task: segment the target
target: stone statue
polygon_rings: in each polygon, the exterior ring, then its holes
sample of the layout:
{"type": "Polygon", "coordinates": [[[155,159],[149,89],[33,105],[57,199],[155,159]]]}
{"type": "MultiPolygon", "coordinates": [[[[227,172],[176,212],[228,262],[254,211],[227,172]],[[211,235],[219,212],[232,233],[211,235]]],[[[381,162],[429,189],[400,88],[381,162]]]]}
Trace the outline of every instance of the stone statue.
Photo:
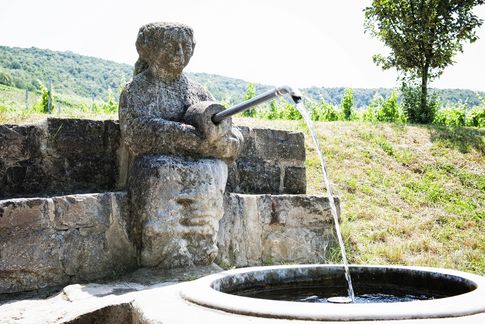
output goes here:
{"type": "Polygon", "coordinates": [[[122,141],[131,156],[128,186],[131,202],[131,216],[132,236],[139,251],[140,265],[168,268],[206,264],[210,264],[217,254],[216,239],[219,221],[223,214],[223,195],[227,178],[227,166],[224,161],[234,160],[238,155],[243,137],[228,118],[216,126],[211,120],[213,114],[222,111],[224,107],[214,102],[214,98],[198,84],[188,80],[182,72],[192,56],[195,44],[192,29],[182,24],[164,23],[151,23],[140,28],[136,42],[139,58],[136,64],[133,80],[127,85],[121,94],[119,112],[122,141]]]}

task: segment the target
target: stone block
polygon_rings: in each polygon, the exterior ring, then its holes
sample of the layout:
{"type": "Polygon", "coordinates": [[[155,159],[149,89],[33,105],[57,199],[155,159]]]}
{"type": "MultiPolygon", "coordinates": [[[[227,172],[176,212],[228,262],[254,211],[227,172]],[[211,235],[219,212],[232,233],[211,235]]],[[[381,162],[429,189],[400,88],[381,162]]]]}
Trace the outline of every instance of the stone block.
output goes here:
{"type": "Polygon", "coordinates": [[[255,149],[257,153],[257,157],[263,160],[279,161],[284,160],[286,161],[305,162],[305,156],[304,135],[300,132],[289,132],[280,130],[260,129],[254,128],[252,131],[255,143],[255,149]]]}
{"type": "Polygon", "coordinates": [[[263,230],[260,211],[269,211],[269,209],[260,208],[265,201],[260,195],[227,194],[224,200],[224,216],[219,223],[218,240],[217,242],[219,250],[217,261],[222,267],[229,267],[233,265],[255,266],[261,264],[261,248],[263,245],[263,230]]]}
{"type": "Polygon", "coordinates": [[[238,177],[238,182],[235,190],[239,193],[259,193],[276,194],[280,192],[281,174],[280,168],[277,164],[264,161],[240,159],[236,161],[238,177]]]}
{"type": "Polygon", "coordinates": [[[5,236],[0,236],[0,293],[9,293],[32,290],[47,287],[57,286],[67,282],[68,278],[64,272],[61,261],[62,237],[49,229],[43,230],[35,230],[24,228],[5,236]]]}
{"type": "Polygon", "coordinates": [[[75,281],[92,280],[125,272],[136,267],[136,251],[127,234],[128,206],[126,193],[111,193],[75,195],[46,198],[14,199],[0,201],[0,294],[30,290],[64,284],[75,281]]]}
{"type": "Polygon", "coordinates": [[[53,155],[58,156],[62,156],[68,159],[74,158],[82,160],[89,156],[113,159],[113,155],[119,147],[119,128],[116,122],[110,121],[105,121],[81,119],[70,119],[48,118],[47,123],[49,145],[48,149],[51,150],[53,155]]]}
{"type": "Polygon", "coordinates": [[[329,235],[328,230],[321,228],[316,228],[312,229],[303,227],[292,227],[288,228],[278,228],[271,232],[266,236],[262,250],[262,254],[261,258],[264,264],[278,264],[290,262],[299,264],[320,263],[324,263],[328,252],[328,248],[333,242],[332,236],[329,235]]]}
{"type": "Polygon", "coordinates": [[[28,199],[19,198],[21,199],[0,200],[0,234],[6,235],[6,231],[11,232],[22,230],[32,231],[33,232],[52,227],[52,203],[47,199],[36,198],[28,199]]]}
{"type": "Polygon", "coordinates": [[[266,264],[297,263],[318,263],[325,262],[330,246],[337,244],[333,234],[334,228],[327,198],[315,196],[295,195],[257,195],[229,194],[225,196],[224,209],[224,215],[219,224],[218,243],[219,251],[217,262],[224,267],[237,266],[235,267],[253,266],[266,264]]]}
{"type": "Polygon", "coordinates": [[[243,126],[238,126],[238,127],[240,131],[243,136],[244,140],[239,157],[240,158],[256,158],[257,156],[254,139],[251,128],[243,126]]]}
{"type": "Polygon", "coordinates": [[[41,151],[45,137],[45,132],[42,125],[0,125],[0,199],[9,197],[28,196],[43,191],[46,186],[46,180],[42,164],[43,160],[41,151]]]}
{"type": "Polygon", "coordinates": [[[101,231],[106,230],[110,224],[110,208],[111,210],[110,196],[105,194],[97,194],[95,195],[80,195],[60,196],[52,198],[54,205],[54,224],[56,230],[63,230],[85,228],[100,228],[101,231]]]}
{"type": "MultiPolygon", "coordinates": [[[[296,195],[273,195],[271,198],[271,217],[263,219],[264,224],[273,225],[283,225],[289,227],[309,227],[309,228],[321,226],[326,227],[332,226],[333,222],[330,211],[330,206],[327,197],[318,196],[296,195]]],[[[336,199],[337,209],[338,207],[338,199],[336,199]]]]}
{"type": "Polygon", "coordinates": [[[288,194],[306,194],[306,170],[305,166],[287,166],[284,170],[284,179],[283,192],[281,193],[288,194]]]}
{"type": "Polygon", "coordinates": [[[45,164],[49,174],[50,182],[48,192],[68,193],[111,190],[115,188],[118,175],[118,169],[117,152],[119,148],[119,125],[112,121],[104,121],[69,119],[48,119],[48,134],[47,155],[45,164]]]}

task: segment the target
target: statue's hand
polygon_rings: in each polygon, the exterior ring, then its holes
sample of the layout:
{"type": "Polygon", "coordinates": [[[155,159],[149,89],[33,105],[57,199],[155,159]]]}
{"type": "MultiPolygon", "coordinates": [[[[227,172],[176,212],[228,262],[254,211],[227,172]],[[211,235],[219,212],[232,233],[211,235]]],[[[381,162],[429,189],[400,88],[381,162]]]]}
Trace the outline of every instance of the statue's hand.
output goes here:
{"type": "Polygon", "coordinates": [[[244,138],[238,128],[232,127],[231,131],[227,134],[217,143],[218,151],[220,151],[220,155],[223,159],[231,161],[235,160],[238,156],[242,148],[244,138]]]}
{"type": "Polygon", "coordinates": [[[215,102],[209,101],[203,101],[190,106],[187,110],[184,117],[185,122],[195,127],[200,134],[201,138],[211,144],[219,141],[231,132],[232,124],[231,119],[226,119],[216,125],[212,120],[212,116],[217,113],[225,110],[225,107],[215,102]]]}

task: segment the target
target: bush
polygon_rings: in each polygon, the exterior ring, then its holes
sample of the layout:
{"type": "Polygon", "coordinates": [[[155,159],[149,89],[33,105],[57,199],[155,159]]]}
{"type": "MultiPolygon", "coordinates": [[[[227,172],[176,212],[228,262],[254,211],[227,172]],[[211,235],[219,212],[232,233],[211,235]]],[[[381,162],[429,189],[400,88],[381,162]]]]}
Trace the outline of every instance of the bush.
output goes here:
{"type": "Polygon", "coordinates": [[[266,105],[265,107],[259,108],[256,117],[259,118],[272,120],[280,118],[278,109],[279,109],[278,104],[276,100],[272,100],[269,105],[270,106],[266,105]]]}
{"type": "Polygon", "coordinates": [[[0,84],[6,85],[9,86],[13,85],[13,81],[11,73],[7,70],[0,68],[0,84]]]}
{"type": "Polygon", "coordinates": [[[331,104],[326,102],[327,101],[322,100],[320,103],[310,106],[310,113],[312,120],[317,121],[335,121],[339,120],[339,117],[340,113],[337,107],[336,107],[331,104]]]}
{"type": "MultiPolygon", "coordinates": [[[[253,83],[249,83],[247,88],[246,93],[243,99],[245,101],[253,98],[256,94],[256,92],[255,87],[253,83]]],[[[242,116],[249,117],[256,117],[256,109],[253,107],[250,108],[242,112],[242,116]]]]}
{"type": "Polygon", "coordinates": [[[485,105],[481,105],[483,106],[478,106],[473,108],[469,111],[468,112],[466,116],[466,126],[485,128],[485,105]]]}
{"type": "Polygon", "coordinates": [[[462,106],[455,106],[453,107],[449,107],[442,109],[438,110],[435,115],[433,122],[433,124],[454,127],[465,126],[465,108],[462,106]]]}
{"type": "Polygon", "coordinates": [[[381,95],[376,95],[372,100],[370,105],[363,111],[361,119],[365,121],[376,122],[376,121],[387,122],[404,122],[406,119],[404,115],[401,111],[398,102],[398,95],[396,91],[393,91],[385,100],[381,95]]]}
{"type": "Polygon", "coordinates": [[[351,119],[354,114],[354,103],[353,92],[351,88],[347,88],[344,93],[341,104],[343,117],[346,120],[351,120],[351,119]]]}
{"type": "MultiPolygon", "coordinates": [[[[41,113],[49,113],[49,103],[48,105],[49,99],[49,90],[39,81],[38,80],[38,85],[40,94],[41,96],[40,101],[34,104],[34,111],[41,113]]],[[[54,108],[53,98],[50,99],[52,99],[51,106],[51,112],[52,110],[53,112],[54,108]]]]}
{"type": "Polygon", "coordinates": [[[294,104],[286,102],[287,101],[281,100],[278,109],[280,118],[282,119],[293,120],[299,120],[303,118],[299,111],[295,108],[294,104]]]}
{"type": "Polygon", "coordinates": [[[437,96],[435,95],[428,96],[427,101],[427,107],[424,109],[422,109],[421,104],[421,88],[416,86],[410,86],[403,82],[401,89],[401,93],[402,97],[401,104],[403,110],[406,115],[407,119],[411,122],[415,123],[426,124],[433,122],[435,114],[438,109],[440,104],[437,96]]]}
{"type": "Polygon", "coordinates": [[[376,116],[378,121],[387,122],[397,122],[402,120],[401,114],[399,109],[398,100],[398,95],[396,91],[393,91],[386,99],[382,101],[376,116]]]}
{"type": "Polygon", "coordinates": [[[384,100],[382,96],[378,95],[375,95],[372,100],[370,104],[363,112],[361,116],[361,119],[365,121],[374,122],[378,121],[377,116],[379,108],[384,100]]]}
{"type": "Polygon", "coordinates": [[[109,91],[108,94],[108,102],[103,102],[102,105],[102,110],[107,114],[114,113],[118,111],[118,105],[111,91],[109,91]]]}

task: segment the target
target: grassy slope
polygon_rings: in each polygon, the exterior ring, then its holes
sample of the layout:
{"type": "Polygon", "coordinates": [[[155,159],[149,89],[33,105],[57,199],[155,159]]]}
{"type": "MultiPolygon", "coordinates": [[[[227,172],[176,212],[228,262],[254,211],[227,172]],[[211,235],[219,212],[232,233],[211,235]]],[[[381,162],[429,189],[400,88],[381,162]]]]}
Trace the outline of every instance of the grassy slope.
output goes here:
{"type": "MultiPolygon", "coordinates": [[[[3,85],[0,85],[0,124],[5,123],[29,123],[46,117],[46,115],[34,112],[32,107],[41,100],[40,94],[29,90],[28,99],[29,112],[25,111],[25,90],[3,85]]],[[[89,112],[92,105],[92,99],[85,98],[75,95],[59,94],[55,94],[54,99],[54,110],[50,116],[55,117],[89,118],[98,119],[110,119],[117,118],[117,114],[97,114],[89,112]],[[88,111],[82,111],[80,107],[85,106],[88,111]],[[58,110],[60,102],[61,108],[61,113],[58,110]]],[[[100,106],[100,101],[94,101],[100,106]]]]}
{"type": "MultiPolygon", "coordinates": [[[[350,260],[354,263],[379,264],[397,264],[445,267],[485,274],[485,130],[465,129],[450,130],[444,128],[387,124],[376,124],[353,122],[316,123],[318,135],[327,163],[334,190],[341,198],[343,229],[350,260]]],[[[324,193],[323,178],[313,144],[305,126],[301,122],[285,121],[268,121],[249,119],[238,119],[237,123],[242,125],[306,131],[308,194],[320,194],[324,193]]]]}

